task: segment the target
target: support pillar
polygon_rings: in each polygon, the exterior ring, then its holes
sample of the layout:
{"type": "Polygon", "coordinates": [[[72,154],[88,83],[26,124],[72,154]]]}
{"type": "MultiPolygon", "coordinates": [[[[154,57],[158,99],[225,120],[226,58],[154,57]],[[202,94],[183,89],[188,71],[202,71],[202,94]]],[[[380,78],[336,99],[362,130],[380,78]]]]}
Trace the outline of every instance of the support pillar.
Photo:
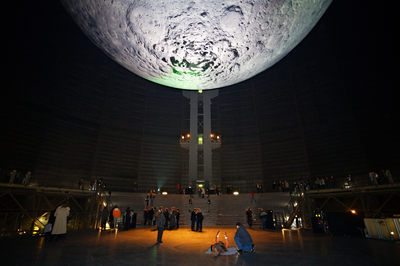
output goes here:
{"type": "Polygon", "coordinates": [[[211,136],[211,99],[218,96],[218,90],[208,90],[206,91],[183,91],[183,95],[190,100],[190,142],[186,139],[181,139],[181,146],[189,149],[189,184],[192,184],[198,180],[208,181],[210,184],[212,181],[212,149],[220,147],[220,137],[217,142],[211,136]]]}

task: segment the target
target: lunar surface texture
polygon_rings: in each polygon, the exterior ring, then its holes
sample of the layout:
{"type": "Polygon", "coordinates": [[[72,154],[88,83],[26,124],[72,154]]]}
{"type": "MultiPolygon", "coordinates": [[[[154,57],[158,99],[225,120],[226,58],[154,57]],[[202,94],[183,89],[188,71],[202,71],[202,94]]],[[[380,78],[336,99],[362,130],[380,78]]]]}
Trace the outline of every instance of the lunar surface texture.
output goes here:
{"type": "Polygon", "coordinates": [[[61,0],[64,6],[87,36],[111,58],[130,71],[148,80],[170,87],[189,90],[214,89],[232,85],[250,78],[274,65],[294,48],[311,30],[329,6],[332,0],[206,0],[197,1],[180,0],[61,0]]]}

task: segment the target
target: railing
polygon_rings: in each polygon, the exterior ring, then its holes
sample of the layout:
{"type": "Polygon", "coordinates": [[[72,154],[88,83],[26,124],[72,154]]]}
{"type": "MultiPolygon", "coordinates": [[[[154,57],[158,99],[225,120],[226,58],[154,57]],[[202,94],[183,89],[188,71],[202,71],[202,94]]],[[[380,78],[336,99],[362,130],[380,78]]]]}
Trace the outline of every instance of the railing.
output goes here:
{"type": "MultiPolygon", "coordinates": [[[[47,223],[51,212],[8,212],[6,213],[0,213],[0,237],[13,237],[27,235],[42,235],[44,232],[44,227],[47,223]]],[[[99,224],[99,220],[100,216],[96,213],[82,212],[71,212],[71,214],[67,224],[67,231],[76,230],[83,230],[94,229],[98,228],[99,224]]]]}
{"type": "Polygon", "coordinates": [[[300,210],[302,203],[303,205],[304,199],[304,189],[302,185],[299,185],[294,191],[291,195],[291,197],[288,203],[282,211],[283,212],[279,212],[275,213],[275,222],[276,228],[290,228],[290,227],[300,210]]]}

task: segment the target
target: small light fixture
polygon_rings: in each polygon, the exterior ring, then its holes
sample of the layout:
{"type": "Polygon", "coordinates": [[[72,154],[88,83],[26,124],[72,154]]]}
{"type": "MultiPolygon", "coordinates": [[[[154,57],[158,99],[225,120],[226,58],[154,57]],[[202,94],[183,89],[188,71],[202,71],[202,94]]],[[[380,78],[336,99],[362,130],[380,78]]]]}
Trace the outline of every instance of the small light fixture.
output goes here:
{"type": "Polygon", "coordinates": [[[165,191],[161,193],[163,194],[161,195],[165,195],[169,194],[165,191]]]}
{"type": "Polygon", "coordinates": [[[353,214],[356,214],[356,211],[355,210],[351,210],[352,215],[353,214]]]}
{"type": "Polygon", "coordinates": [[[235,195],[239,195],[239,192],[236,191],[232,193],[235,195]]]}

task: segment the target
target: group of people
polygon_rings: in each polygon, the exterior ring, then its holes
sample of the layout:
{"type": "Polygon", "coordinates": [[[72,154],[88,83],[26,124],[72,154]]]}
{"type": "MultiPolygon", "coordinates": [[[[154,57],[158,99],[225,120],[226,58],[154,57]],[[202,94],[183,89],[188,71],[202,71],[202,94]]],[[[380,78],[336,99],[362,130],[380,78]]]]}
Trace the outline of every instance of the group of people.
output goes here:
{"type": "Polygon", "coordinates": [[[374,172],[370,172],[369,175],[370,180],[371,184],[377,186],[381,184],[392,184],[393,186],[393,179],[389,170],[381,170],[381,173],[379,174],[374,172]]]}
{"type": "Polygon", "coordinates": [[[85,182],[82,177],[78,182],[78,188],[81,190],[85,190],[85,189],[94,191],[104,189],[106,188],[106,184],[103,183],[102,179],[89,180],[88,182],[85,182]],[[85,186],[85,183],[87,183],[87,186],[85,186]]]}
{"type": "Polygon", "coordinates": [[[157,243],[163,243],[162,238],[164,230],[172,230],[176,228],[179,228],[179,219],[180,215],[179,208],[171,207],[171,211],[167,208],[165,208],[165,211],[161,205],[158,210],[155,207],[155,217],[157,228],[158,233],[157,234],[157,243]]]}
{"type": "Polygon", "coordinates": [[[21,184],[26,186],[29,185],[31,177],[31,172],[29,171],[24,174],[21,173],[21,171],[14,170],[10,172],[5,176],[5,183],[17,184],[21,184]]]}
{"type": "MultiPolygon", "coordinates": [[[[153,206],[146,212],[152,211],[154,215],[153,215],[152,219],[145,220],[145,224],[153,225],[154,221],[157,226],[157,243],[162,243],[162,237],[164,230],[172,230],[179,227],[179,219],[180,215],[179,208],[171,207],[171,210],[165,207],[165,211],[161,205],[158,209],[153,206]]],[[[45,240],[52,242],[53,241],[57,241],[61,239],[65,239],[67,230],[67,222],[71,217],[70,212],[70,208],[64,205],[60,205],[58,208],[52,211],[45,229],[45,240]]],[[[113,224],[114,229],[117,229],[118,219],[122,214],[124,217],[124,230],[128,230],[132,219],[133,211],[128,207],[123,215],[117,204],[110,212],[104,207],[101,213],[101,226],[104,231],[107,221],[113,224]]],[[[248,252],[254,252],[254,246],[253,241],[250,235],[240,222],[236,224],[237,230],[234,239],[238,248],[234,250],[239,253],[248,252]]],[[[228,236],[224,233],[225,243],[219,241],[219,236],[220,232],[218,232],[215,240],[215,244],[211,245],[211,250],[215,257],[223,253],[228,252],[228,236]]],[[[192,226],[191,227],[192,231],[202,231],[202,222],[204,218],[200,208],[194,208],[191,215],[192,226]]],[[[246,210],[252,218],[252,210],[250,208],[246,210]]]]}
{"type": "Polygon", "coordinates": [[[203,214],[202,213],[200,208],[194,208],[191,213],[191,230],[194,231],[198,232],[202,232],[202,225],[204,218],[203,214]]]}
{"type": "Polygon", "coordinates": [[[101,212],[101,228],[102,230],[106,230],[106,225],[108,221],[110,228],[115,230],[118,229],[118,222],[121,216],[123,218],[122,223],[122,228],[120,229],[127,230],[135,226],[135,219],[133,218],[134,214],[130,207],[127,207],[124,213],[122,213],[117,204],[110,210],[112,211],[107,211],[109,210],[105,206],[101,212]]]}
{"type": "Polygon", "coordinates": [[[143,224],[151,226],[152,225],[156,225],[157,222],[159,218],[160,213],[161,214],[163,215],[165,219],[164,224],[164,229],[167,230],[171,230],[178,229],[179,227],[180,213],[180,209],[175,207],[171,207],[170,209],[166,208],[164,210],[161,205],[158,210],[157,207],[151,206],[151,208],[146,207],[144,210],[144,214],[143,216],[144,220],[143,224]],[[163,210],[161,213],[160,210],[163,210]]]}
{"type": "Polygon", "coordinates": [[[156,195],[155,190],[150,190],[150,191],[147,195],[145,199],[146,205],[147,206],[152,206],[154,204],[155,196],[156,195]]]}
{"type": "Polygon", "coordinates": [[[316,189],[316,190],[337,188],[352,187],[357,187],[357,184],[365,185],[369,183],[372,185],[377,186],[383,184],[393,184],[394,182],[391,174],[389,170],[381,170],[381,173],[371,172],[368,173],[368,182],[366,178],[358,178],[358,182],[356,184],[355,178],[351,174],[338,180],[331,175],[330,177],[326,176],[327,177],[316,178],[314,182],[309,179],[302,180],[301,177],[298,182],[294,181],[293,184],[288,184],[290,183],[286,181],[272,182],[272,190],[282,192],[292,192],[296,194],[300,192],[300,187],[307,191],[316,189]]]}

